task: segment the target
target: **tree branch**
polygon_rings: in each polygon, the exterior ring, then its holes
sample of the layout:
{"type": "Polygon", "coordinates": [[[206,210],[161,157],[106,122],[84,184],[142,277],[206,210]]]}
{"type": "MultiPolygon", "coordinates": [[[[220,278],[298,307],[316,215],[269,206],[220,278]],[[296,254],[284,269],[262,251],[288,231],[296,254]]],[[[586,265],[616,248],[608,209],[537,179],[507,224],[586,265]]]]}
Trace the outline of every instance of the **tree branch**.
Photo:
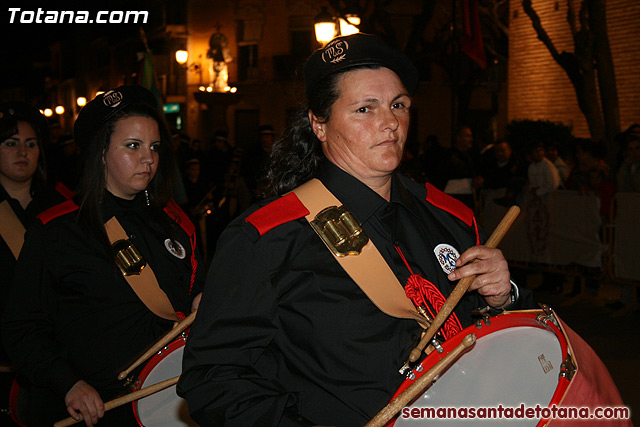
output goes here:
{"type": "Polygon", "coordinates": [[[522,5],[526,14],[528,15],[537,34],[539,40],[543,42],[554,59],[559,63],[561,62],[560,55],[555,46],[546,32],[542,26],[541,21],[536,11],[533,9],[531,0],[523,0],[522,5]]]}

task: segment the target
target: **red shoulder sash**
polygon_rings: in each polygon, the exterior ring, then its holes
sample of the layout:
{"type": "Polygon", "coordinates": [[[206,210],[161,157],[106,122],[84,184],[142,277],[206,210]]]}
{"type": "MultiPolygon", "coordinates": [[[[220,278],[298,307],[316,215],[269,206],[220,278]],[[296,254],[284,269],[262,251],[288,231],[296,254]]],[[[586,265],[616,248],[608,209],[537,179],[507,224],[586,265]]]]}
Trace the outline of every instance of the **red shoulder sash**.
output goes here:
{"type": "Polygon", "coordinates": [[[47,224],[50,221],[58,217],[70,213],[80,208],[73,200],[69,199],[44,211],[37,215],[37,217],[43,224],[47,224]]]}
{"type": "Polygon", "coordinates": [[[464,222],[468,226],[474,228],[477,240],[476,244],[480,244],[480,239],[477,224],[473,210],[460,201],[450,196],[438,189],[430,183],[426,183],[427,192],[426,201],[434,206],[443,210],[464,222]]]}
{"type": "Polygon", "coordinates": [[[244,221],[251,223],[257,229],[261,236],[270,230],[284,223],[304,217],[309,214],[309,211],[302,203],[294,193],[289,193],[264,206],[251,214],[244,221]]]}

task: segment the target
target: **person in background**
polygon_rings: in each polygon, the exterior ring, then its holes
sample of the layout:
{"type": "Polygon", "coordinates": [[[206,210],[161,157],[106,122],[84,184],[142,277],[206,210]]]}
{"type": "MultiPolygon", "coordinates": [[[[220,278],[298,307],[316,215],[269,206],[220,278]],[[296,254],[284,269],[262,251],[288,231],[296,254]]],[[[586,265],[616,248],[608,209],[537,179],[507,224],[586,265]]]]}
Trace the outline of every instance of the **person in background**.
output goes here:
{"type": "Polygon", "coordinates": [[[621,192],[640,192],[640,132],[636,133],[629,133],[625,135],[622,147],[623,154],[621,163],[616,173],[617,185],[617,190],[621,192]]]}
{"type": "Polygon", "coordinates": [[[545,145],[545,157],[554,164],[557,170],[560,177],[561,183],[562,187],[569,176],[570,170],[564,159],[559,155],[557,144],[550,142],[545,145]]]}
{"type": "Polygon", "coordinates": [[[456,137],[451,148],[449,149],[432,179],[433,184],[446,193],[451,195],[464,203],[469,207],[475,209],[475,203],[474,192],[483,186],[483,179],[479,172],[478,167],[477,158],[474,154],[473,145],[473,134],[469,126],[461,125],[456,133],[456,137]]]}
{"type": "Polygon", "coordinates": [[[606,147],[602,141],[596,141],[586,138],[575,138],[572,142],[573,151],[576,162],[569,175],[565,183],[566,189],[580,191],[589,187],[589,172],[595,169],[603,172],[605,177],[609,180],[610,168],[605,160],[606,152],[606,147]]]}
{"type": "Polygon", "coordinates": [[[224,130],[219,130],[214,133],[208,159],[207,166],[208,170],[206,176],[207,181],[212,185],[220,186],[224,185],[224,175],[233,159],[234,153],[233,147],[228,143],[228,132],[224,130]]]}
{"type": "Polygon", "coordinates": [[[76,190],[79,180],[81,166],[79,162],[79,154],[77,146],[71,134],[64,134],[60,136],[55,147],[51,150],[50,155],[47,160],[48,168],[49,181],[53,183],[61,183],[72,192],[76,190]]]}
{"type": "MultiPolygon", "coordinates": [[[[620,142],[620,156],[619,165],[616,172],[617,192],[640,192],[640,125],[634,123],[617,137],[620,142]]],[[[617,317],[629,315],[638,310],[636,290],[634,285],[627,284],[623,284],[621,288],[620,299],[606,305],[613,311],[612,316],[617,317]]]]}
{"type": "Polygon", "coordinates": [[[493,145],[493,158],[491,162],[487,162],[482,172],[484,183],[484,187],[490,189],[509,188],[512,179],[521,174],[521,168],[514,156],[512,151],[511,146],[507,140],[500,140],[493,145]]]}
{"type": "Polygon", "coordinates": [[[528,168],[528,189],[529,193],[538,197],[543,197],[550,192],[556,190],[560,185],[560,177],[557,170],[551,161],[545,157],[545,151],[543,143],[540,140],[532,144],[530,148],[531,162],[528,168]]]}
{"type": "Polygon", "coordinates": [[[265,170],[272,147],[275,140],[275,132],[273,126],[266,124],[260,126],[258,130],[258,142],[251,147],[243,156],[240,165],[240,174],[243,178],[245,183],[252,194],[252,200],[255,201],[261,197],[261,180],[265,173],[265,170]]]}
{"type": "Polygon", "coordinates": [[[186,399],[191,417],[202,426],[292,426],[305,425],[362,426],[387,404],[405,377],[398,371],[424,331],[416,320],[384,307],[393,300],[413,311],[418,304],[434,316],[459,279],[474,274],[478,275],[445,327],[450,334],[473,323],[472,311],[487,306],[492,313],[531,304],[525,289],[519,296],[501,251],[484,247],[472,210],[430,185],[423,186],[396,172],[402,158],[408,133],[412,96],[418,85],[418,72],[408,58],[373,35],[359,33],[337,38],[311,55],[304,67],[307,105],[299,110],[283,138],[274,144],[267,176],[269,198],[256,204],[230,224],[221,235],[205,286],[202,303],[186,344],[177,392],[186,399]],[[371,262],[358,258],[364,271],[388,271],[390,282],[372,280],[354,281],[325,244],[328,235],[320,231],[325,220],[315,215],[316,210],[338,213],[358,232],[347,237],[354,251],[366,240],[379,251],[381,259],[371,262]],[[367,292],[367,285],[381,285],[380,299],[367,292]],[[314,217],[321,225],[315,228],[309,223],[314,217]],[[401,290],[406,284],[413,300],[401,290]]]}
{"type": "Polygon", "coordinates": [[[96,97],[82,108],[74,125],[74,137],[81,150],[84,168],[78,191],[74,197],[39,214],[38,221],[29,228],[16,268],[2,327],[5,348],[16,370],[28,380],[27,426],[48,426],[65,417],[83,418],[88,426],[94,425],[123,427],[137,425],[129,404],[105,413],[104,402],[130,391],[125,382],[118,380],[118,374],[127,368],[150,346],[198,306],[204,274],[195,246],[196,238],[194,228],[186,215],[171,198],[171,183],[174,166],[169,132],[152,93],[140,86],[121,86],[96,97]]]}
{"type": "MultiPolygon", "coordinates": [[[[0,103],[0,317],[4,313],[18,258],[21,252],[24,241],[24,232],[36,222],[36,215],[48,208],[65,200],[64,196],[48,184],[46,163],[44,154],[47,143],[48,128],[45,117],[32,105],[19,101],[0,103]]],[[[2,402],[9,402],[9,391],[15,375],[10,372],[12,364],[2,344],[0,342],[0,364],[4,368],[0,374],[0,398],[2,402]]]]}
{"type": "Polygon", "coordinates": [[[430,182],[434,185],[439,186],[444,185],[438,181],[438,175],[441,167],[441,163],[445,157],[449,146],[445,145],[443,140],[439,139],[437,135],[433,134],[428,134],[425,140],[425,147],[423,152],[420,156],[420,160],[425,176],[426,182],[430,182]]]}

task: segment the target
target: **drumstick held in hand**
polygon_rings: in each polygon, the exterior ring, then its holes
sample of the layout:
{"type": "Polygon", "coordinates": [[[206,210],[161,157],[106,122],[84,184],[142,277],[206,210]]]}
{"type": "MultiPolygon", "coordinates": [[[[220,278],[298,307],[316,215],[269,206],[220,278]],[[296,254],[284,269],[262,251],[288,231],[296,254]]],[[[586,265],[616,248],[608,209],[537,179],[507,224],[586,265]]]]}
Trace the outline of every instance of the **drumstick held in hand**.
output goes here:
{"type": "MultiPolygon", "coordinates": [[[[409,358],[409,362],[413,362],[417,361],[427,344],[441,327],[444,322],[467,291],[476,276],[469,276],[460,280],[447,299],[416,347],[410,354],[409,358]]],[[[487,241],[484,246],[491,248],[496,248],[519,214],[521,209],[517,206],[512,206],[507,212],[487,241]]]]}
{"type": "MultiPolygon", "coordinates": [[[[117,398],[105,403],[105,412],[112,409],[142,398],[163,390],[177,383],[180,377],[181,376],[177,376],[160,382],[117,398]]],[[[55,423],[53,427],[64,427],[73,425],[83,420],[82,413],[77,420],[71,417],[62,420],[55,423]]]]}
{"type": "Polygon", "coordinates": [[[365,427],[382,427],[394,416],[400,411],[425,389],[434,379],[438,375],[451,364],[452,364],[461,352],[475,343],[476,339],[476,334],[468,334],[459,345],[454,348],[451,352],[444,357],[406,389],[395,398],[372,419],[365,427]]]}
{"type": "Polygon", "coordinates": [[[195,319],[197,311],[194,311],[187,317],[181,321],[161,338],[129,367],[118,375],[118,379],[121,380],[127,377],[127,375],[146,360],[158,352],[173,340],[177,336],[193,323],[195,319]]]}

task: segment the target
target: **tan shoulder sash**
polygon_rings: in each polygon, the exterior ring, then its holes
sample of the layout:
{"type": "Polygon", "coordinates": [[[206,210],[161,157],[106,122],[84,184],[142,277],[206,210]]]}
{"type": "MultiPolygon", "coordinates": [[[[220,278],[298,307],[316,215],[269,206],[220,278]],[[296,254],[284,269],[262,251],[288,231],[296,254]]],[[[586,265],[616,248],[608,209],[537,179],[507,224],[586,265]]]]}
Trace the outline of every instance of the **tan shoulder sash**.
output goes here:
{"type": "Polygon", "coordinates": [[[6,200],[0,203],[0,235],[7,244],[16,259],[17,259],[19,255],[24,242],[25,228],[17,217],[7,201],[6,200]]]}
{"type": "MultiPolygon", "coordinates": [[[[374,304],[383,312],[388,315],[399,318],[406,318],[425,321],[422,317],[418,315],[413,304],[406,295],[402,285],[370,239],[359,255],[338,256],[334,255],[336,260],[374,304]]],[[[341,207],[341,202],[317,179],[313,179],[293,190],[298,198],[310,212],[305,218],[311,223],[319,212],[328,207],[332,206],[341,207]]]]}
{"type": "MultiPolygon", "coordinates": [[[[178,321],[180,320],[175,311],[169,299],[159,285],[156,276],[151,268],[148,264],[137,274],[133,274],[124,276],[127,281],[136,294],[145,305],[155,314],[165,319],[178,321]]],[[[112,244],[120,240],[127,240],[128,236],[115,216],[105,223],[105,229],[109,239],[112,244]]]]}

